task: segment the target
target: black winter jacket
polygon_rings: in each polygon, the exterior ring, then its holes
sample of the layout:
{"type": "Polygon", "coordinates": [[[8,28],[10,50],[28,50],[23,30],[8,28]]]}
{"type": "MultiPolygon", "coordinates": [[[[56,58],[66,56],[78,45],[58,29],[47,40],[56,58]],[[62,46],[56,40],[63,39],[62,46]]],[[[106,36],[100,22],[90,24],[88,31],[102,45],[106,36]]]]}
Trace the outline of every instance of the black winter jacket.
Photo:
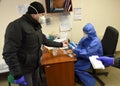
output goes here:
{"type": "Polygon", "coordinates": [[[63,46],[62,43],[54,42],[51,41],[47,39],[45,35],[42,33],[41,29],[41,25],[28,14],[25,14],[20,18],[14,21],[9,24],[6,30],[5,37],[5,42],[3,50],[3,58],[4,58],[6,62],[9,67],[10,73],[14,75],[15,78],[19,77],[24,74],[29,73],[36,69],[39,65],[40,61],[40,58],[42,54],[41,48],[41,44],[48,46],[58,47],[62,47],[63,46]]]}

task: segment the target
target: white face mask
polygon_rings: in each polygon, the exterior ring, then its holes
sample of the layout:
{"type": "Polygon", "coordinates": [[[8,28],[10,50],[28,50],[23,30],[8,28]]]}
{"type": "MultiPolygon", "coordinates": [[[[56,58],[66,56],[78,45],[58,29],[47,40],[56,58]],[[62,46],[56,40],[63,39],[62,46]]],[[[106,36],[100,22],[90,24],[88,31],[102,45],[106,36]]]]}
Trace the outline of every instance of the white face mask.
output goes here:
{"type": "Polygon", "coordinates": [[[83,32],[83,37],[87,38],[88,36],[88,34],[84,33],[83,32]]]}
{"type": "Polygon", "coordinates": [[[39,23],[42,24],[46,22],[45,16],[39,16],[39,23]]]}

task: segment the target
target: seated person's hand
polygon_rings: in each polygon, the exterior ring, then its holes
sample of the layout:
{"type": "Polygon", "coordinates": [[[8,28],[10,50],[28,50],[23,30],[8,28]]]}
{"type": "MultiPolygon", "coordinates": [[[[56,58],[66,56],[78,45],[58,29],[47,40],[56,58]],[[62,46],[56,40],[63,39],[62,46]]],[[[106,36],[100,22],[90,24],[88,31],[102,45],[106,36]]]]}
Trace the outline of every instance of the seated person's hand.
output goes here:
{"type": "Polygon", "coordinates": [[[114,58],[105,56],[103,56],[98,58],[97,59],[97,60],[101,60],[104,66],[110,66],[114,64],[114,58]]]}
{"type": "Polygon", "coordinates": [[[76,48],[78,46],[72,41],[69,43],[76,48]]]}
{"type": "Polygon", "coordinates": [[[73,42],[69,42],[68,47],[70,49],[74,49],[78,46],[73,42]]]}
{"type": "Polygon", "coordinates": [[[21,76],[19,79],[15,79],[14,82],[16,84],[20,84],[24,86],[27,86],[27,82],[25,80],[24,76],[21,76]]]}

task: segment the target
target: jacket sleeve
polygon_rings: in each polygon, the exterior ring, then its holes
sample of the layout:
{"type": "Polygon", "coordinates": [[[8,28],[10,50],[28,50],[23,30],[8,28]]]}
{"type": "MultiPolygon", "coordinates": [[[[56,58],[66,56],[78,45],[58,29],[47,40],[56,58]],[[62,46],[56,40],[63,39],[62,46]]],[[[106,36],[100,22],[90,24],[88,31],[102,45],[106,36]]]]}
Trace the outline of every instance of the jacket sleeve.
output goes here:
{"type": "Polygon", "coordinates": [[[62,47],[63,46],[62,42],[60,42],[50,41],[49,38],[48,40],[44,34],[42,35],[43,39],[42,44],[43,44],[50,47],[62,47]]]}
{"type": "Polygon", "coordinates": [[[79,58],[83,58],[86,59],[90,58],[88,57],[92,55],[100,48],[100,44],[97,40],[93,40],[88,47],[80,46],[82,47],[81,50],[78,46],[74,51],[77,55],[75,55],[79,58]],[[83,49],[83,47],[84,47],[84,48],[83,49]]]}
{"type": "Polygon", "coordinates": [[[84,42],[85,38],[84,37],[82,38],[81,39],[78,44],[77,47],[77,48],[82,49],[84,48],[82,44],[84,42]]]}
{"type": "Polygon", "coordinates": [[[5,61],[9,68],[11,75],[12,73],[15,78],[16,78],[21,76],[22,74],[20,66],[18,61],[17,52],[19,48],[21,45],[21,41],[22,39],[20,27],[14,23],[10,23],[7,28],[6,31],[5,35],[5,39],[3,51],[3,57],[5,61]]]}

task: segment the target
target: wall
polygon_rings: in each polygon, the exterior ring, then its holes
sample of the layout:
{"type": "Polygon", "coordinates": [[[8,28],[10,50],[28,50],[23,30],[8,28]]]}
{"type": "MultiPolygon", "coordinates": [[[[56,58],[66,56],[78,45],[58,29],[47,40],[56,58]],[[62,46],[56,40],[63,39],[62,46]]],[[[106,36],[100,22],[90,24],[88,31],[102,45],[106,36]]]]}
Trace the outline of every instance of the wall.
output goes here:
{"type": "MultiPolygon", "coordinates": [[[[120,6],[119,3],[120,5],[120,0],[86,0],[88,1],[82,0],[83,19],[82,22],[84,24],[87,22],[92,22],[95,26],[98,36],[100,36],[101,37],[104,33],[104,29],[105,31],[106,26],[110,25],[114,27],[120,32],[120,18],[119,14],[120,16],[120,12],[119,10],[120,6]]],[[[119,36],[118,47],[117,45],[117,50],[120,50],[120,38],[119,36]]]]}
{"type": "MultiPolygon", "coordinates": [[[[82,19],[78,21],[74,21],[73,17],[74,13],[73,14],[74,10],[70,13],[71,15],[72,29],[69,33],[69,36],[73,41],[78,42],[82,36],[83,35],[82,31],[82,27],[87,23],[90,22],[95,26],[97,34],[101,38],[104,33],[105,29],[108,25],[110,25],[114,27],[120,31],[120,10],[119,12],[120,4],[120,0],[72,0],[73,5],[73,9],[78,7],[82,8],[82,19]]],[[[21,16],[18,12],[17,6],[23,4],[28,4],[35,0],[2,0],[1,0],[0,5],[0,33],[1,37],[0,42],[0,58],[2,58],[2,52],[4,41],[4,36],[5,30],[9,22],[10,22],[21,16]]],[[[51,25],[43,25],[43,32],[47,35],[53,32],[57,34],[59,34],[59,14],[47,14],[51,19],[51,25]]],[[[118,43],[117,50],[119,50],[120,52],[120,41],[118,43]]],[[[44,0],[36,0],[42,2],[44,5],[44,0]]],[[[119,39],[120,40],[120,36],[119,39]]]]}

